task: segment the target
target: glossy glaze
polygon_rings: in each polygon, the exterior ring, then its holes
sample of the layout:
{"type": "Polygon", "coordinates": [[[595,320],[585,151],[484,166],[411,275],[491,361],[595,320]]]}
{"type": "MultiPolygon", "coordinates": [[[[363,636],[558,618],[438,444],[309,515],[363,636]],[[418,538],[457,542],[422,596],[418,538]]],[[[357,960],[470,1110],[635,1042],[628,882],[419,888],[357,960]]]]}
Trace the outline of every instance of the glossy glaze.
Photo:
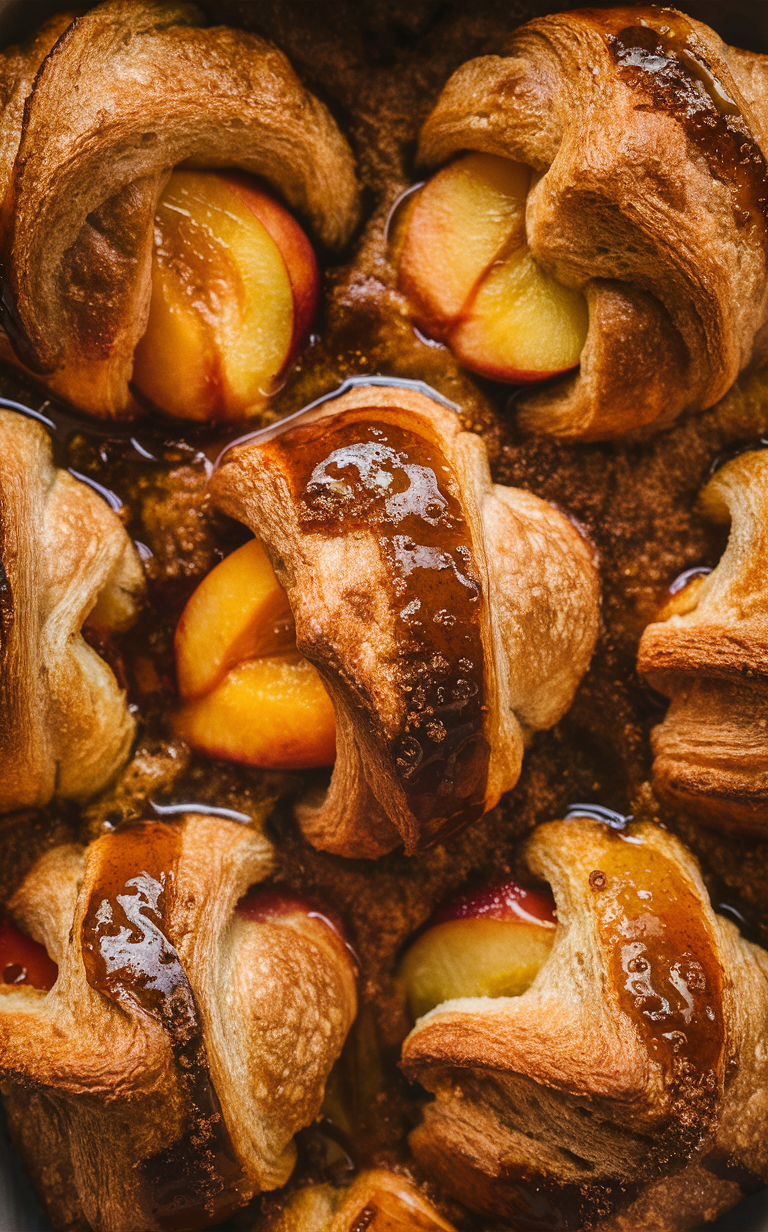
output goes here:
{"type": "Polygon", "coordinates": [[[589,874],[591,900],[610,967],[610,982],[617,991],[620,1007],[639,1031],[653,1059],[659,1063],[674,1103],[678,1097],[694,1098],[702,1124],[712,1110],[724,1064],[723,977],[712,936],[696,895],[676,865],[654,847],[637,826],[629,826],[625,832],[611,831],[600,866],[589,874]]]}
{"type": "Polygon", "coordinates": [[[289,431],[271,444],[291,476],[301,529],[334,537],[367,527],[376,537],[388,578],[390,603],[395,615],[397,678],[402,717],[399,731],[389,734],[391,756],[409,806],[429,844],[476,819],[482,813],[489,755],[484,733],[484,665],[481,629],[483,596],[455,476],[437,450],[415,432],[385,421],[386,411],[378,410],[376,420],[346,415],[289,431]]]}
{"type": "Polygon", "coordinates": [[[648,96],[653,107],[668,112],[683,125],[689,138],[706,158],[715,177],[729,182],[735,191],[737,219],[743,223],[758,222],[764,226],[768,217],[768,179],[766,163],[759,146],[737,104],[729,95],[712,66],[695,44],[691,24],[680,14],[662,9],[654,25],[640,23],[606,36],[610,51],[624,81],[634,89],[648,96]]]}
{"type": "Polygon", "coordinates": [[[181,1138],[140,1165],[158,1224],[167,1230],[205,1228],[238,1208],[244,1202],[237,1188],[242,1176],[209,1073],[199,1013],[190,984],[167,931],[179,852],[180,829],[160,821],[125,825],[100,840],[98,870],[82,925],[82,948],[87,977],[90,985],[130,1012],[138,1009],[161,1023],[167,1034],[189,1105],[189,1126],[181,1138]]]}

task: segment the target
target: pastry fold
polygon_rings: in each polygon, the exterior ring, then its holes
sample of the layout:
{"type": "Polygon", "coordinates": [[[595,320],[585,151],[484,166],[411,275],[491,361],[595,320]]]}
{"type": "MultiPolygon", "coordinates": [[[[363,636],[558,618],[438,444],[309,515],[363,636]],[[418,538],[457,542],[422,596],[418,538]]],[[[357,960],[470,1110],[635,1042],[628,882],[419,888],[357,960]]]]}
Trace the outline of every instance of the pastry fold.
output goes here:
{"type": "Polygon", "coordinates": [[[12,1135],[57,1227],[88,1228],[96,1232],[144,1232],[172,1228],[182,1232],[221,1221],[259,1192],[285,1184],[297,1158],[292,1136],[317,1115],[325,1082],[356,1011],[355,971],[347,946],[325,919],[296,904],[264,899],[264,910],[235,910],[247,889],[272,873],[273,857],[269,841],[247,827],[216,818],[188,815],[181,823],[131,822],[83,848],[56,847],[37,863],[10,903],[11,916],[59,963],[58,980],[50,992],[0,985],[0,1068],[12,1135]]]}
{"type": "Polygon", "coordinates": [[[2,320],[18,357],[58,393],[99,417],[129,417],[138,411],[129,388],[135,347],[146,327],[150,307],[154,209],[172,168],[181,163],[202,167],[237,167],[266,178],[310,224],[323,244],[336,248],[348,238],[358,217],[358,189],[351,152],[326,108],[303,88],[282,52],[253,34],[224,27],[205,28],[197,6],[151,0],[108,0],[73,20],[51,19],[24,53],[13,48],[0,59],[0,76],[8,100],[0,117],[0,189],[3,223],[2,320]]]}
{"type": "Polygon", "coordinates": [[[528,1228],[607,1228],[623,1232],[679,1232],[716,1216],[768,1180],[768,1071],[763,1043],[768,1025],[768,954],[744,940],[733,924],[714,914],[694,859],[674,837],[649,823],[614,829],[584,816],[540,826],[527,843],[530,872],[551,884],[557,906],[558,926],[552,953],[529,990],[517,998],[470,998],[444,1003],[419,1020],[403,1046],[402,1065],[407,1075],[435,1094],[410,1142],[419,1162],[451,1193],[474,1210],[528,1228]]]}
{"type": "Polygon", "coordinates": [[[517,400],[524,425],[568,439],[607,439],[647,425],[662,426],[682,411],[713,406],[748,364],[763,357],[768,291],[768,194],[765,187],[768,123],[766,58],[727,47],[711,29],[671,8],[629,7],[590,9],[539,17],[515,31],[501,53],[467,62],[449,81],[420,133],[419,162],[428,169],[467,149],[496,154],[527,164],[537,172],[526,206],[526,239],[536,260],[562,283],[586,291],[591,324],[578,371],[562,380],[517,400]]]}
{"type": "Polygon", "coordinates": [[[403,842],[409,854],[445,838],[489,810],[518,780],[525,745],[534,731],[553,726],[567,709],[592,655],[598,624],[598,580],[590,547],[566,516],[529,493],[492,484],[482,439],[463,430],[458,416],[423,394],[401,388],[368,388],[348,392],[274,434],[260,435],[227,455],[210,482],[214,499],[225,512],[247,524],[264,543],[293,610],[299,651],[320,671],[337,713],[337,758],[329,790],[322,797],[306,798],[298,812],[304,834],[315,846],[347,856],[377,857],[403,842]]]}
{"type": "Polygon", "coordinates": [[[143,573],[135,548],[118,516],[96,492],[53,464],[50,438],[40,425],[19,414],[0,410],[0,743],[0,812],[47,804],[53,795],[82,802],[103,788],[127,760],[136,724],[128,710],[125,693],[109,666],[81,635],[84,622],[101,633],[124,630],[135,619],[143,592],[143,573]]]}
{"type": "Polygon", "coordinates": [[[675,614],[646,628],[639,645],[638,670],[652,687],[672,700],[664,720],[652,733],[654,789],[660,797],[711,826],[760,836],[768,832],[768,597],[765,590],[768,567],[768,450],[744,452],[718,469],[699,497],[700,509],[711,521],[731,526],[727,547],[715,570],[680,593],[675,614]]]}

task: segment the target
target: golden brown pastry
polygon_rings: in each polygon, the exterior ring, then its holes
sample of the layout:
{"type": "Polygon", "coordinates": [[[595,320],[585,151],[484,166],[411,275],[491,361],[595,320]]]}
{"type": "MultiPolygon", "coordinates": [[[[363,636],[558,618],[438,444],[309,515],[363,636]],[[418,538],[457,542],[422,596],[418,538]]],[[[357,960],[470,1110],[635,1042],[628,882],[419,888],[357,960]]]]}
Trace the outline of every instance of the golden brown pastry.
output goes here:
{"type": "Polygon", "coordinates": [[[143,574],[136,551],[118,516],[93,490],[53,464],[50,438],[41,426],[19,414],[0,410],[0,733],[0,812],[46,804],[53,795],[82,802],[106,786],[128,757],[135,727],[123,690],[110,667],[82,637],[83,625],[100,635],[124,629],[134,621],[143,592],[143,574]]]}
{"type": "Polygon", "coordinates": [[[710,28],[672,9],[642,6],[584,10],[539,17],[515,31],[500,54],[466,62],[450,79],[421,132],[418,161],[430,170],[465,149],[504,156],[535,169],[525,213],[526,238],[536,261],[562,284],[585,290],[589,309],[589,330],[577,373],[518,399],[524,425],[564,438],[607,439],[646,425],[667,423],[682,411],[713,406],[748,364],[763,357],[766,319],[768,195],[765,186],[768,127],[766,58],[727,47],[710,28]]]}
{"type": "Polygon", "coordinates": [[[492,485],[482,439],[463,430],[458,416],[423,394],[401,388],[364,387],[325,403],[276,435],[259,436],[229,454],[210,482],[214,499],[226,513],[247,523],[264,543],[292,607],[299,651],[320,671],[336,710],[337,757],[330,787],[321,799],[303,801],[298,814],[305,836],[318,847],[347,856],[376,857],[402,843],[409,854],[445,838],[489,810],[519,778],[524,747],[534,731],[552,726],[566,710],[592,655],[598,620],[598,581],[590,547],[566,517],[531,493],[492,485]]]}
{"type": "Polygon", "coordinates": [[[303,88],[282,53],[256,35],[223,27],[202,28],[203,16],[195,5],[147,0],[111,0],[74,19],[52,18],[24,52],[11,48],[0,60],[0,83],[5,104],[0,121],[0,190],[3,221],[2,319],[18,357],[56,391],[91,413],[105,418],[130,416],[138,410],[129,389],[135,347],[146,327],[150,304],[153,222],[157,201],[173,166],[190,160],[198,167],[238,167],[266,178],[309,221],[321,241],[332,248],[346,241],[357,219],[358,191],[350,150],[325,107],[303,88]]]}
{"type": "Polygon", "coordinates": [[[356,1010],[355,969],[348,948],[327,918],[275,890],[247,890],[272,872],[272,849],[267,840],[244,825],[211,817],[188,816],[179,824],[148,822],[127,824],[88,847],[57,847],[41,858],[9,904],[14,921],[45,946],[60,968],[51,992],[0,985],[0,1067],[12,1134],[56,1226],[119,1232],[201,1228],[244,1206],[255,1193],[285,1184],[297,1158],[292,1136],[317,1115],[328,1073],[339,1052],[356,1010]]]}
{"type": "Polygon", "coordinates": [[[743,940],[734,925],[713,913],[695,861],[675,838],[651,824],[631,824],[621,830],[580,816],[539,827],[527,844],[527,861],[533,874],[551,883],[559,921],[552,953],[529,990],[517,998],[471,998],[444,1003],[419,1020],[403,1046],[402,1064],[407,1075],[436,1095],[410,1140],[418,1161],[450,1192],[474,1210],[530,1228],[607,1228],[623,1232],[680,1232],[717,1215],[768,1181],[768,1073],[764,1045],[768,1023],[768,954],[743,940]]]}
{"type": "Polygon", "coordinates": [[[661,797],[708,824],[739,832],[764,834],[768,828],[768,593],[768,450],[747,451],[719,468],[698,499],[702,512],[712,521],[730,526],[728,545],[717,567],[709,575],[696,577],[670,602],[667,618],[646,628],[639,646],[638,669],[649,684],[672,700],[664,720],[652,733],[654,789],[661,797]]]}
{"type": "Polygon", "coordinates": [[[370,1169],[359,1174],[347,1188],[337,1188],[329,1184],[310,1185],[276,1201],[272,1210],[264,1213],[254,1226],[253,1232],[455,1232],[453,1225],[444,1220],[405,1177],[382,1169],[370,1169]]]}

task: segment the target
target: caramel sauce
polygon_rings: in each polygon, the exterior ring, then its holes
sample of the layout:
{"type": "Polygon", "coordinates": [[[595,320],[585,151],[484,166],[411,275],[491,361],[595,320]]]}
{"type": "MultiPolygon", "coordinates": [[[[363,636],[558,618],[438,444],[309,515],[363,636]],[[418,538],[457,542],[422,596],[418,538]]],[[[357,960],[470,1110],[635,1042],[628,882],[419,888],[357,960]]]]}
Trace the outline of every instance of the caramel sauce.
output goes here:
{"type": "Polygon", "coordinates": [[[599,804],[585,803],[573,803],[567,807],[563,815],[563,820],[569,820],[574,817],[587,817],[606,824],[613,829],[623,830],[633,820],[632,816],[621,813],[599,804]]]}
{"type": "Polygon", "coordinates": [[[675,615],[684,615],[693,610],[697,602],[696,596],[707,576],[713,571],[710,566],[696,566],[682,572],[659,594],[659,609],[654,619],[658,622],[665,621],[675,615]]]}
{"type": "Polygon", "coordinates": [[[714,952],[714,944],[697,899],[680,870],[641,835],[636,827],[630,825],[626,831],[610,831],[600,868],[590,874],[590,896],[599,921],[599,932],[610,957],[612,984],[618,990],[620,1006],[640,1032],[653,1058],[661,1065],[674,1103],[680,1110],[680,1129],[697,1133],[713,1111],[722,1068],[725,1037],[722,1006],[723,976],[714,952]]]}
{"type": "Polygon", "coordinates": [[[82,926],[83,955],[88,984],[128,1011],[137,1008],[159,1021],[167,1032],[178,1073],[189,1103],[189,1127],[180,1139],[140,1164],[158,1225],[167,1230],[206,1228],[239,1208],[245,1200],[237,1190],[242,1176],[210,1076],[198,1008],[178,954],[167,933],[166,923],[173,894],[180,831],[160,821],[125,825],[101,839],[101,860],[82,926]]]}
{"type": "Polygon", "coordinates": [[[723,178],[734,187],[738,206],[736,216],[741,223],[757,222],[763,227],[768,219],[768,170],[764,156],[741,111],[717,77],[715,70],[700,51],[693,48],[689,23],[678,14],[660,11],[657,29],[642,23],[605,36],[622,79],[631,87],[648,95],[654,108],[667,111],[683,125],[690,139],[707,160],[716,179],[723,178]]]}
{"type": "Polygon", "coordinates": [[[395,654],[403,714],[399,732],[390,736],[390,756],[412,813],[419,821],[425,847],[448,836],[482,815],[490,749],[484,735],[484,660],[481,634],[482,590],[473,558],[470,532],[458,499],[455,475],[435,448],[417,434],[399,426],[342,414],[334,419],[294,429],[273,442],[291,474],[301,529],[334,537],[363,527],[375,534],[389,580],[389,600],[395,616],[395,654]]]}

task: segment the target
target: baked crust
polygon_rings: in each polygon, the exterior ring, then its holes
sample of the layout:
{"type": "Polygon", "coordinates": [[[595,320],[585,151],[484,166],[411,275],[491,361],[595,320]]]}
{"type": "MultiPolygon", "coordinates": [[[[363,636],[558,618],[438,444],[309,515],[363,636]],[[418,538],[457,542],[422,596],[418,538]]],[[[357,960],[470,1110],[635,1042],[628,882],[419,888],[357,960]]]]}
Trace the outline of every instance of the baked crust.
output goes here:
{"type": "Polygon", "coordinates": [[[315,846],[347,856],[377,857],[402,842],[408,854],[448,836],[492,808],[519,777],[524,748],[532,733],[555,724],[569,705],[594,649],[598,619],[598,580],[590,547],[564,515],[529,493],[492,484],[482,439],[463,430],[458,416],[424,395],[407,389],[366,387],[333,399],[270,439],[260,435],[228,455],[210,483],[214,499],[225,512],[247,523],[264,543],[292,606],[300,651],[318,668],[334,703],[337,723],[337,757],[329,790],[320,801],[305,800],[298,812],[304,834],[315,846]],[[380,493],[394,493],[389,505],[380,493]]]}
{"type": "Polygon", "coordinates": [[[578,373],[517,400],[522,424],[564,439],[601,440],[649,425],[664,425],[682,411],[712,407],[752,359],[762,357],[768,286],[766,259],[766,58],[728,48],[710,28],[672,9],[645,6],[561,13],[535,19],[514,32],[500,56],[485,56],[463,65],[448,82],[421,133],[418,160],[429,169],[467,148],[523,161],[541,174],[527,198],[526,237],[535,258],[564,284],[585,289],[591,322],[578,373]]]}
{"type": "Polygon", "coordinates": [[[82,802],[106,786],[128,757],[136,725],[113,671],[82,637],[84,621],[104,631],[118,631],[132,624],[143,594],[143,573],[135,549],[119,518],[93,490],[53,464],[50,438],[41,426],[17,413],[0,410],[0,708],[0,812],[47,804],[53,795],[82,802]]]}
{"type": "Polygon", "coordinates": [[[358,189],[351,152],[326,108],[303,88],[282,52],[254,34],[225,27],[201,28],[202,15],[194,5],[145,0],[109,0],[65,25],[58,17],[44,27],[25,55],[12,48],[0,66],[8,101],[0,119],[0,192],[4,225],[2,319],[18,357],[56,392],[101,418],[130,418],[139,410],[129,389],[135,346],[147,326],[151,288],[151,265],[156,203],[173,167],[182,162],[204,167],[237,167],[265,178],[308,220],[321,242],[334,249],[347,240],[358,219],[358,189]]]}
{"type": "Polygon", "coordinates": [[[682,845],[659,827],[643,824],[617,830],[583,816],[538,827],[525,848],[530,871],[551,883],[557,905],[558,928],[551,956],[528,991],[518,998],[476,998],[444,1003],[418,1021],[403,1047],[402,1065],[407,1075],[437,1096],[409,1141],[418,1160],[452,1194],[484,1215],[534,1220],[534,1226],[631,1228],[678,1232],[735,1204],[744,1189],[760,1188],[768,1177],[768,1157],[763,1126],[768,1100],[768,1072],[762,1044],[768,1022],[768,954],[745,941],[732,924],[713,913],[696,862],[682,845]]]}
{"type": "Polygon", "coordinates": [[[151,821],[120,828],[86,848],[58,847],[42,857],[9,904],[14,920],[47,948],[59,965],[59,977],[51,992],[0,985],[0,1065],[12,1133],[57,1227],[123,1232],[203,1225],[234,1211],[258,1192],[285,1184],[295,1164],[294,1134],[317,1114],[326,1078],[356,1012],[355,972],[348,949],[328,923],[297,907],[253,917],[234,911],[248,887],[267,878],[273,869],[272,845],[252,829],[222,819],[190,815],[177,825],[151,821]]]}
{"type": "Polygon", "coordinates": [[[709,520],[730,526],[728,545],[718,565],[693,591],[688,610],[647,627],[639,645],[638,669],[652,687],[672,699],[665,720],[652,731],[654,789],[658,795],[706,824],[746,834],[764,835],[768,829],[768,622],[765,580],[768,563],[768,450],[745,452],[720,468],[700,494],[699,506],[709,520]]]}

